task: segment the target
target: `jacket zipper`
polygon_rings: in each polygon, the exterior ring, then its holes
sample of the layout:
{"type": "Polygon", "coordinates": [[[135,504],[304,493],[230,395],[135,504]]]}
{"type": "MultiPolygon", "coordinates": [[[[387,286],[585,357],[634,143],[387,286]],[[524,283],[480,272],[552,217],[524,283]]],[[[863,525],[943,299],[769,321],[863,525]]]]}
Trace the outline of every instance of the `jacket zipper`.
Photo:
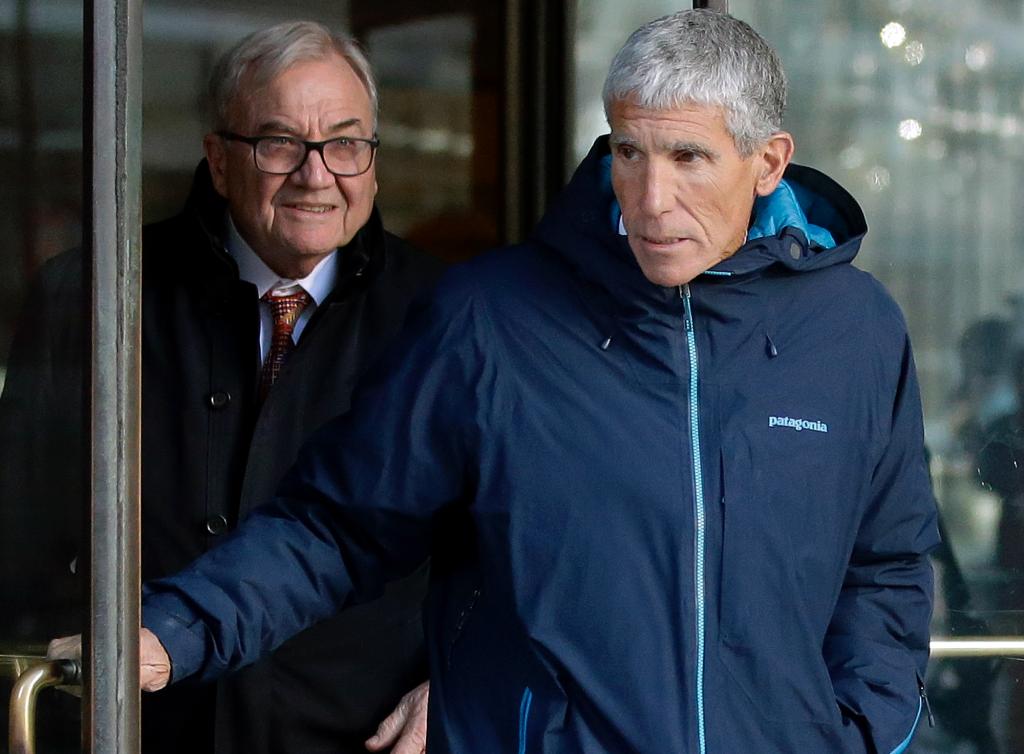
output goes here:
{"type": "Polygon", "coordinates": [[[533,694],[531,688],[525,687],[521,700],[519,718],[519,739],[518,743],[517,754],[525,754],[527,745],[527,737],[530,707],[532,703],[533,694]]]}
{"type": "MultiPolygon", "coordinates": [[[[921,715],[924,705],[927,700],[926,694],[922,692],[921,699],[919,699],[919,707],[910,731],[906,737],[890,754],[902,754],[906,752],[913,738],[920,720],[921,715]]],[[[928,712],[930,721],[933,723],[931,719],[931,712],[929,707],[928,712]]]]}
{"type": "Polygon", "coordinates": [[[696,659],[696,705],[698,742],[700,754],[706,754],[704,708],[705,603],[705,513],[699,427],[698,358],[692,311],[689,283],[679,287],[680,296],[683,300],[690,376],[689,395],[690,436],[693,469],[695,537],[695,610],[697,654],[696,659]]]}
{"type": "Polygon", "coordinates": [[[923,681],[918,674],[917,681],[920,698],[918,711],[908,736],[889,754],[901,754],[907,750],[913,738],[921,718],[922,711],[926,712],[927,717],[930,727],[935,727],[934,720],[928,699],[926,689],[923,681]]]}

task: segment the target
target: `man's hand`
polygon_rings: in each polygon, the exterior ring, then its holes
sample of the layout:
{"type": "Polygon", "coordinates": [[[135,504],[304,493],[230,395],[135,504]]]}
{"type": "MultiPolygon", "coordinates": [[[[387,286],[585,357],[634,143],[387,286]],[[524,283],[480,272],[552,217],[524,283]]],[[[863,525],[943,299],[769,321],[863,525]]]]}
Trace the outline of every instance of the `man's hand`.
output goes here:
{"type": "Polygon", "coordinates": [[[429,682],[424,682],[402,697],[394,711],[381,722],[374,736],[365,742],[366,748],[371,751],[383,751],[389,747],[392,754],[424,754],[426,750],[427,714],[429,691],[429,682]]]}
{"type": "Polygon", "coordinates": [[[171,675],[171,664],[169,656],[157,637],[149,629],[142,627],[139,634],[140,654],[140,688],[144,691],[150,692],[162,689],[169,683],[171,675]]]}
{"type": "MultiPolygon", "coordinates": [[[[82,647],[81,635],[74,635],[51,640],[47,648],[46,660],[73,660],[81,665],[82,647]]],[[[83,687],[79,684],[68,686],[61,686],[60,689],[76,697],[81,697],[83,687]]]]}
{"type": "MultiPolygon", "coordinates": [[[[154,633],[143,627],[140,631],[140,686],[143,691],[158,691],[168,684],[171,674],[170,658],[154,633]]],[[[80,634],[52,640],[48,645],[47,660],[67,659],[81,661],[82,655],[82,638],[80,634]]],[[[397,714],[397,710],[387,719],[389,720],[397,714]]]]}
{"type": "Polygon", "coordinates": [[[72,660],[81,662],[82,654],[82,639],[81,634],[71,636],[63,637],[51,640],[48,645],[46,656],[47,660],[72,660]]]}

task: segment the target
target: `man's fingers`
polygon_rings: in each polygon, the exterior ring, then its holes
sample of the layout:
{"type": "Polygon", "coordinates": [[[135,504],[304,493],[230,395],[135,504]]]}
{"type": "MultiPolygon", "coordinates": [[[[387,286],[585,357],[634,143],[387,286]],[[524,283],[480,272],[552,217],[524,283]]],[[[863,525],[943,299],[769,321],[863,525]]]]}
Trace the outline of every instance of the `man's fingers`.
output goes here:
{"type": "Polygon", "coordinates": [[[157,637],[150,630],[142,627],[139,635],[140,651],[140,686],[142,690],[150,692],[162,689],[169,683],[171,675],[171,665],[169,656],[157,637]]]}
{"type": "Polygon", "coordinates": [[[383,751],[390,747],[391,754],[423,754],[426,750],[427,714],[429,694],[429,683],[425,682],[408,693],[403,697],[394,710],[379,726],[375,735],[366,741],[366,748],[371,751],[383,751]]]}
{"type": "Polygon", "coordinates": [[[82,636],[79,634],[71,636],[57,638],[49,642],[46,655],[48,660],[75,660],[80,661],[82,656],[82,636]]]}

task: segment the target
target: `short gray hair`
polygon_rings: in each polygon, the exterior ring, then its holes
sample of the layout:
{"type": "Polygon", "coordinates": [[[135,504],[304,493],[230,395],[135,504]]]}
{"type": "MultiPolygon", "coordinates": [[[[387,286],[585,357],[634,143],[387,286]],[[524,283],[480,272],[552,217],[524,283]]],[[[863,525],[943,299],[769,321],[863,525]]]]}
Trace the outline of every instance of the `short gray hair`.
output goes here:
{"type": "Polygon", "coordinates": [[[614,58],[604,85],[603,98],[606,117],[610,115],[612,104],[618,101],[629,101],[644,109],[667,110],[688,102],[724,108],[727,128],[739,152],[746,156],[780,130],[786,103],[786,78],[776,51],[746,23],[728,15],[704,9],[693,9],[678,12],[647,23],[634,32],[614,58]]]}
{"type": "Polygon", "coordinates": [[[312,21],[288,21],[254,32],[243,38],[218,60],[211,74],[209,85],[209,102],[214,129],[226,129],[230,107],[240,94],[243,86],[261,87],[267,84],[297,63],[328,58],[334,55],[340,56],[349,64],[366,89],[370,100],[374,132],[376,132],[378,116],[378,91],[369,62],[355,40],[347,35],[333,32],[323,25],[312,21]]]}

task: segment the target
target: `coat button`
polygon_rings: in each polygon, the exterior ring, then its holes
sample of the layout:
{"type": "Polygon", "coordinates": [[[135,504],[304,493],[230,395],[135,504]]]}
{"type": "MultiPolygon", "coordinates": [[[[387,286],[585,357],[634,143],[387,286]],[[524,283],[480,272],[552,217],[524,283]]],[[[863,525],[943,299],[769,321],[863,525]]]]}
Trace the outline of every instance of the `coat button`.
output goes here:
{"type": "Polygon", "coordinates": [[[221,515],[214,515],[207,519],[205,528],[208,533],[215,536],[222,534],[228,530],[229,526],[228,522],[225,516],[221,515]]]}
{"type": "Polygon", "coordinates": [[[218,391],[209,395],[208,402],[211,408],[216,409],[221,409],[227,406],[231,400],[231,394],[225,391],[218,391]]]}
{"type": "Polygon", "coordinates": [[[800,259],[802,254],[802,248],[800,244],[796,242],[792,242],[789,249],[790,256],[795,260],[800,259]]]}

